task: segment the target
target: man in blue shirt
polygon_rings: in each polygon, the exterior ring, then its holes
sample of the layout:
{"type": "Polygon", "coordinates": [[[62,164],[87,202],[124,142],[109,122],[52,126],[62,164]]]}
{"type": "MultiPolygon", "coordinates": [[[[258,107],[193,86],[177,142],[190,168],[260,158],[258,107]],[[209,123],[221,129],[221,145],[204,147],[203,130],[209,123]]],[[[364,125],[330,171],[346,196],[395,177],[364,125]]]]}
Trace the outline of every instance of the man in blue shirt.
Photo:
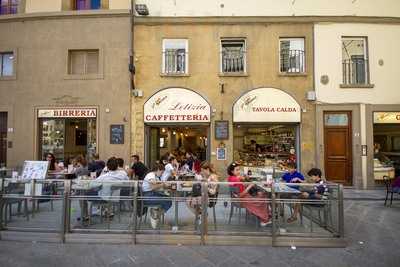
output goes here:
{"type": "Polygon", "coordinates": [[[286,183],[300,183],[304,181],[304,177],[301,173],[297,171],[296,166],[294,163],[289,163],[288,166],[288,172],[283,175],[282,178],[286,183]]]}

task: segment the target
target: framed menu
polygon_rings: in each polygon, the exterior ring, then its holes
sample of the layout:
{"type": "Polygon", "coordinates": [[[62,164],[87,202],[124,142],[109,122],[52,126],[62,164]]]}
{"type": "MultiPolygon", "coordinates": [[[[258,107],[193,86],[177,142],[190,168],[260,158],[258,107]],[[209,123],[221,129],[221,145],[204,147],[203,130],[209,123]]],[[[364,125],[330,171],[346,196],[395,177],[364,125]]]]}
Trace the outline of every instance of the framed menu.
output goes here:
{"type": "Polygon", "coordinates": [[[229,121],[225,120],[217,120],[219,121],[215,121],[215,139],[218,140],[225,140],[229,139],[229,121]]]}
{"type": "Polygon", "coordinates": [[[110,144],[124,144],[124,125],[110,125],[110,144]]]}
{"type": "Polygon", "coordinates": [[[226,148],[217,148],[217,160],[226,160],[226,148]]]}

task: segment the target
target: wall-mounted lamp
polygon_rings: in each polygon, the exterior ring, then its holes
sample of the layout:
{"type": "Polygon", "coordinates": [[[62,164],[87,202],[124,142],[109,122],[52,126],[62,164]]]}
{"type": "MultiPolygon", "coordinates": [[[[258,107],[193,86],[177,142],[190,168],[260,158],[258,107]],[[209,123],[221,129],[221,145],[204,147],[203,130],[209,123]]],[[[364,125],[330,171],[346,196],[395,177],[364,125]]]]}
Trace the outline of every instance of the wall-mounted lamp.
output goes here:
{"type": "Polygon", "coordinates": [[[135,7],[136,12],[140,15],[146,16],[149,15],[149,11],[147,5],[145,4],[136,4],[135,7]]]}

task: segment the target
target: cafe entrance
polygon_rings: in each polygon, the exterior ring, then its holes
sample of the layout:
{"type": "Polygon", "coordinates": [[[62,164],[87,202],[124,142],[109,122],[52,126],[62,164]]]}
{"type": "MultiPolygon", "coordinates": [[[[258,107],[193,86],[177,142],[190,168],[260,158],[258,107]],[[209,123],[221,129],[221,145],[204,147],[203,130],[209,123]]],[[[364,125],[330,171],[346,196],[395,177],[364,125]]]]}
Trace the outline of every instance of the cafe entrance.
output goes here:
{"type": "MultiPolygon", "coordinates": [[[[79,113],[84,110],[74,109],[72,113],[62,113],[62,110],[58,113],[53,110],[46,114],[39,112],[38,124],[39,134],[39,159],[43,159],[48,152],[54,154],[57,160],[63,162],[67,162],[71,159],[79,155],[83,155],[89,158],[96,152],[97,143],[96,132],[97,126],[96,117],[79,117],[89,113],[79,113]],[[55,114],[62,116],[76,116],[74,117],[50,117],[55,114]]],[[[91,116],[95,115],[95,113],[91,113],[91,116]]]]}
{"type": "Polygon", "coordinates": [[[168,88],[159,91],[148,99],[144,106],[145,138],[145,158],[146,164],[150,166],[168,153],[171,153],[178,157],[184,156],[185,152],[191,152],[201,161],[209,159],[209,141],[210,105],[201,95],[189,89],[181,88],[168,88]]]}

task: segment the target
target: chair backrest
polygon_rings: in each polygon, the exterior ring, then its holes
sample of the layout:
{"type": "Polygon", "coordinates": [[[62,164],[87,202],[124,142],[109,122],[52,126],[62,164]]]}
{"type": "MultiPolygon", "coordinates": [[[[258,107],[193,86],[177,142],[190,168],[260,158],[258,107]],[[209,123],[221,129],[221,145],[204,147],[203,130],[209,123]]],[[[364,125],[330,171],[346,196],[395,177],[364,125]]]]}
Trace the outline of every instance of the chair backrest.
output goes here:
{"type": "Polygon", "coordinates": [[[229,189],[231,197],[234,198],[238,197],[239,192],[239,188],[234,186],[229,186],[229,189]]]}

